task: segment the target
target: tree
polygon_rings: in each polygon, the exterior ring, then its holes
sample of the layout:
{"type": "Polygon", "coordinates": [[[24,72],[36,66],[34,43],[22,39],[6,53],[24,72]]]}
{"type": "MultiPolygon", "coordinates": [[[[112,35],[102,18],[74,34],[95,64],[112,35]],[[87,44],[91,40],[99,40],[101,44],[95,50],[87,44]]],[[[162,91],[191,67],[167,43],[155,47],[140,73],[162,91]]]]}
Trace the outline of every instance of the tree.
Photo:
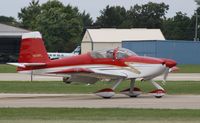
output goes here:
{"type": "Polygon", "coordinates": [[[95,25],[102,27],[108,27],[127,28],[160,28],[162,27],[162,23],[165,17],[165,15],[169,8],[169,6],[164,3],[159,3],[161,4],[155,3],[149,2],[149,3],[142,5],[141,6],[137,4],[126,11],[125,7],[115,6],[112,7],[108,6],[104,9],[101,11],[101,15],[98,17],[96,22],[95,25]]]}
{"type": "Polygon", "coordinates": [[[83,26],[83,30],[81,36],[82,38],[84,35],[85,31],[89,28],[93,28],[93,21],[89,13],[86,13],[85,11],[82,13],[80,13],[80,17],[82,21],[83,26]]]}
{"type": "Polygon", "coordinates": [[[195,0],[195,2],[198,4],[196,5],[200,5],[200,0],[195,0]]]}
{"type": "Polygon", "coordinates": [[[22,11],[18,13],[18,18],[20,19],[23,26],[23,28],[29,29],[31,30],[35,30],[37,26],[36,24],[37,20],[37,18],[36,20],[37,16],[41,13],[41,8],[39,4],[39,0],[35,1],[36,0],[32,0],[29,4],[29,6],[27,7],[22,8],[21,10],[22,11]]]}
{"type": "Polygon", "coordinates": [[[163,29],[162,29],[164,34],[167,39],[184,40],[193,40],[194,36],[194,28],[191,26],[194,26],[194,24],[192,24],[190,17],[189,17],[185,14],[181,12],[177,12],[175,17],[170,18],[166,19],[163,24],[163,29]]]}
{"type": "Polygon", "coordinates": [[[20,25],[21,24],[17,22],[15,18],[11,17],[4,16],[0,16],[0,23],[1,23],[13,26],[19,27],[20,25]]]}
{"type": "Polygon", "coordinates": [[[46,45],[48,50],[51,51],[67,51],[67,52],[72,50],[73,49],[79,44],[81,39],[80,39],[82,31],[82,22],[80,18],[78,9],[77,8],[70,5],[65,6],[60,2],[56,0],[51,0],[53,1],[49,1],[41,6],[41,13],[37,16],[36,20],[37,24],[37,28],[36,29],[42,33],[43,37],[46,41],[46,45]]]}
{"type": "Polygon", "coordinates": [[[91,27],[93,25],[93,21],[89,13],[86,13],[85,11],[82,13],[80,13],[80,16],[82,20],[83,26],[85,28],[91,27]]]}
{"type": "Polygon", "coordinates": [[[83,23],[88,24],[90,24],[81,18],[85,16],[85,19],[90,18],[89,14],[85,14],[85,13],[81,14],[77,8],[70,5],[65,6],[60,2],[57,0],[50,0],[47,2],[41,5],[39,5],[39,1],[32,0],[29,5],[28,7],[22,8],[20,13],[19,14],[19,18],[24,26],[24,27],[32,30],[36,30],[41,32],[45,41],[46,46],[48,51],[53,51],[66,52],[71,51],[78,45],[80,45],[81,36],[83,29],[83,23]]]}
{"type": "Polygon", "coordinates": [[[106,8],[101,11],[100,10],[101,14],[98,18],[97,16],[97,19],[95,23],[95,26],[104,27],[102,28],[113,27],[120,27],[123,22],[126,18],[126,9],[123,7],[118,6],[114,6],[110,7],[111,6],[106,6],[106,8]]]}
{"type": "Polygon", "coordinates": [[[161,4],[155,3],[150,2],[146,4],[140,6],[136,4],[136,5],[130,8],[130,10],[128,10],[128,17],[129,23],[130,23],[132,27],[141,28],[161,28],[162,26],[163,19],[165,18],[165,15],[169,8],[169,6],[164,3],[159,3],[161,4]]]}

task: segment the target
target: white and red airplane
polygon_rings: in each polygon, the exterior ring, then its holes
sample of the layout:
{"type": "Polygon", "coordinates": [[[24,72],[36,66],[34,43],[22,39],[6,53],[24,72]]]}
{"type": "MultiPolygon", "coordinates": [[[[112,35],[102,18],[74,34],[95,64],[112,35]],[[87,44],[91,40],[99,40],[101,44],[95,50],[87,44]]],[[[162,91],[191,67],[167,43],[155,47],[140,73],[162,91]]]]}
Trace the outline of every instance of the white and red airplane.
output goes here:
{"type": "Polygon", "coordinates": [[[50,59],[53,60],[62,58],[67,57],[76,56],[74,55],[79,55],[80,53],[81,47],[79,46],[77,46],[75,50],[73,52],[69,53],[55,52],[49,52],[47,53],[50,59]]]}
{"type": "Polygon", "coordinates": [[[75,82],[88,83],[92,84],[102,79],[107,80],[114,81],[113,86],[109,88],[102,89],[96,92],[96,95],[100,96],[104,98],[110,98],[115,95],[114,91],[119,84],[124,80],[128,79],[131,80],[129,88],[120,92],[131,97],[136,97],[142,93],[139,88],[135,87],[135,80],[138,79],[146,80],[150,82],[155,86],[156,90],[151,92],[155,97],[159,98],[165,95],[165,90],[157,83],[152,79],[163,74],[163,81],[165,81],[169,72],[173,70],[176,66],[176,61],[169,59],[164,59],[149,57],[139,56],[133,52],[127,49],[121,48],[109,49],[111,50],[94,51],[86,54],[75,56],[54,60],[50,60],[47,54],[41,34],[38,32],[32,32],[23,34],[20,48],[20,52],[18,60],[18,63],[9,63],[7,64],[18,66],[17,71],[20,73],[26,73],[36,75],[42,75],[59,76],[67,78],[65,82],[75,82]]]}

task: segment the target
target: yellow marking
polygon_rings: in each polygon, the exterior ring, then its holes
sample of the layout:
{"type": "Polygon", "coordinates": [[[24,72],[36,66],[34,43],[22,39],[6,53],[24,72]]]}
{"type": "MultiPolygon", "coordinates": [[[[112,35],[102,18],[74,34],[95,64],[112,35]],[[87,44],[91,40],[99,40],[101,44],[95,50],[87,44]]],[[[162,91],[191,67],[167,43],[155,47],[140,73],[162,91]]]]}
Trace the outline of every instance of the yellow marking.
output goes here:
{"type": "Polygon", "coordinates": [[[133,64],[135,62],[125,62],[126,66],[127,65],[132,69],[123,68],[125,69],[130,71],[130,70],[135,73],[137,74],[141,74],[141,72],[130,64],[133,64]]]}
{"type": "Polygon", "coordinates": [[[33,54],[32,57],[36,58],[41,57],[43,56],[40,54],[33,54]]]}

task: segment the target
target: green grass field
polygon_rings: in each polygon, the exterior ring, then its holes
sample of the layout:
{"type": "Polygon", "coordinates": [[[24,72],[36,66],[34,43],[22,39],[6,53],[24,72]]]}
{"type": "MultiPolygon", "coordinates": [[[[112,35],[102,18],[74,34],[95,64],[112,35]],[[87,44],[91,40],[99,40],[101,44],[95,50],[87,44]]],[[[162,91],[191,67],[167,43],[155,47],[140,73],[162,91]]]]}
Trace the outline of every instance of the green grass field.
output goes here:
{"type": "Polygon", "coordinates": [[[0,64],[0,73],[16,73],[16,67],[14,66],[9,65],[5,64],[0,64]]]}
{"type": "MultiPolygon", "coordinates": [[[[161,109],[163,110],[155,109],[125,109],[109,108],[105,109],[79,108],[0,108],[0,123],[56,123],[103,123],[101,122],[108,123],[161,123],[159,122],[166,123],[186,123],[190,122],[195,123],[199,123],[200,119],[200,110],[171,110],[161,109]]],[[[103,88],[109,87],[113,84],[106,82],[99,82],[93,85],[88,86],[83,84],[77,85],[72,84],[70,85],[62,83],[64,82],[55,81],[45,82],[41,81],[41,82],[36,81],[32,82],[16,81],[0,81],[0,93],[65,93],[92,93],[103,88]]],[[[200,82],[190,81],[180,81],[178,82],[168,82],[164,87],[168,94],[200,94],[200,82]]],[[[179,65],[180,69],[179,73],[200,73],[200,65],[179,65]]],[[[137,87],[141,88],[145,92],[149,92],[155,88],[148,82],[141,82],[137,81],[137,87]]],[[[15,73],[15,67],[6,65],[0,65],[0,73],[15,73]]],[[[120,92],[119,91],[129,87],[130,82],[126,81],[119,85],[116,91],[120,92]]]]}
{"type": "MultiPolygon", "coordinates": [[[[176,72],[178,73],[200,73],[200,65],[179,65],[177,66],[181,69],[178,71],[176,72]]],[[[5,64],[0,64],[0,73],[16,73],[16,67],[14,66],[9,65],[5,64]]]]}
{"type": "Polygon", "coordinates": [[[103,108],[99,109],[85,108],[0,108],[0,122],[13,123],[30,122],[28,123],[37,122],[51,122],[56,122],[60,123],[65,122],[74,122],[93,123],[97,122],[114,123],[131,123],[135,122],[144,123],[162,122],[166,123],[171,122],[178,123],[178,122],[182,123],[191,122],[199,122],[200,118],[200,110],[170,110],[162,109],[164,110],[154,109],[131,109],[103,108]]]}
{"type": "Polygon", "coordinates": [[[200,65],[179,65],[177,66],[181,69],[180,70],[176,72],[180,73],[200,73],[200,65]]]}
{"type": "MultiPolygon", "coordinates": [[[[76,85],[72,84],[66,84],[62,82],[57,81],[53,82],[41,82],[35,81],[31,82],[17,81],[0,81],[0,93],[92,93],[97,91],[98,90],[105,88],[111,87],[112,83],[104,82],[99,82],[95,84],[87,86],[86,84],[80,84],[76,85]]],[[[190,81],[180,81],[176,82],[167,82],[167,84],[166,85],[162,85],[166,90],[168,94],[200,94],[200,82],[190,81]]],[[[136,85],[140,88],[145,92],[148,92],[155,89],[150,82],[143,82],[137,81],[136,85]]],[[[129,87],[130,82],[128,81],[124,81],[124,82],[120,84],[116,90],[118,92],[129,87]]]]}

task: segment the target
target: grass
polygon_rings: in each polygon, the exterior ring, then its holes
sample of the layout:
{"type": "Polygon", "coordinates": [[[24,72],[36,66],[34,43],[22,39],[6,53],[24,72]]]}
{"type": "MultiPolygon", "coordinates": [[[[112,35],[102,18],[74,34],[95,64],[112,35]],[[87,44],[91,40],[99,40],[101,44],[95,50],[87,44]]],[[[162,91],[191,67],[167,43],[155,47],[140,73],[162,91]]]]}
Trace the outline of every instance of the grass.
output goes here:
{"type": "Polygon", "coordinates": [[[181,69],[177,72],[180,73],[200,73],[200,65],[179,65],[177,66],[181,69]]]}
{"type": "Polygon", "coordinates": [[[16,73],[16,67],[14,66],[9,65],[5,64],[0,64],[0,73],[16,73]]]}
{"type": "MultiPolygon", "coordinates": [[[[104,88],[107,88],[112,86],[112,83],[106,82],[99,82],[95,84],[88,86],[85,84],[73,85],[75,84],[66,84],[62,82],[57,81],[53,82],[33,81],[35,82],[13,81],[0,81],[0,93],[92,93],[104,88]]],[[[168,94],[200,94],[200,82],[192,81],[180,81],[176,82],[170,81],[172,82],[168,82],[167,84],[163,86],[166,90],[168,94]]],[[[150,82],[142,82],[138,81],[136,84],[137,87],[141,88],[144,92],[148,92],[153,90],[155,89],[150,82]]],[[[118,92],[129,87],[129,81],[124,81],[124,82],[120,84],[116,90],[118,92]]]]}
{"type": "Polygon", "coordinates": [[[108,109],[103,108],[99,109],[87,108],[0,108],[0,122],[2,121],[13,122],[25,121],[40,122],[60,122],[90,122],[107,122],[111,123],[118,122],[123,122],[127,123],[132,122],[144,122],[148,123],[159,122],[176,122],[198,122],[200,119],[200,110],[176,110],[162,109],[164,110],[156,109],[128,109],[106,108],[108,109]]]}

